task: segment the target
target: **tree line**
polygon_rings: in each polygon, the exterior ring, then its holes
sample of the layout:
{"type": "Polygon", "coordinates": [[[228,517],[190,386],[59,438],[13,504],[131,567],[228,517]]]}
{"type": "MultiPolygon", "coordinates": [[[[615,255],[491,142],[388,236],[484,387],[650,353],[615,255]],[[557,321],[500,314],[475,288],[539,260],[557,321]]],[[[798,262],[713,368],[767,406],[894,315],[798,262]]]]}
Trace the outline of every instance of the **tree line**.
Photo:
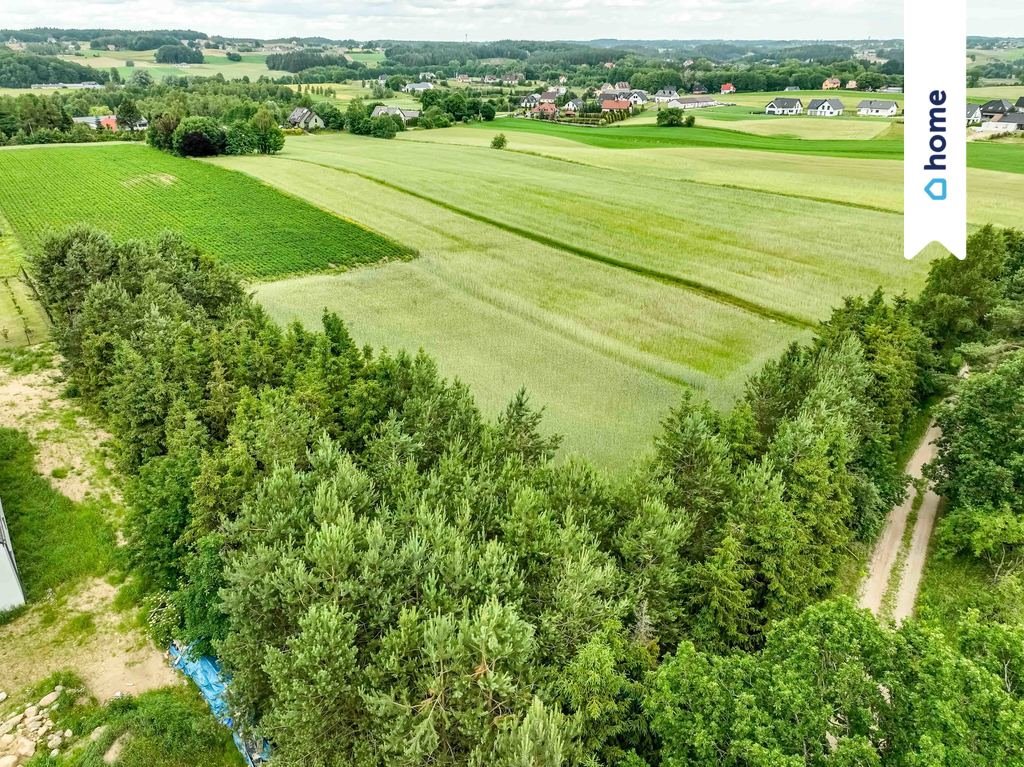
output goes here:
{"type": "Polygon", "coordinates": [[[232,676],[231,700],[247,728],[270,739],[280,765],[698,765],[1009,764],[1020,758],[1024,653],[1010,641],[1022,628],[965,621],[956,643],[912,620],[895,632],[843,601],[829,601],[852,543],[870,540],[907,487],[898,456],[922,401],[947,387],[961,363],[963,345],[988,341],[996,328],[1019,329],[1024,239],[989,228],[972,237],[967,261],[937,260],[919,299],[874,295],[847,299],[806,343],[795,343],[750,379],[736,406],[722,413],[687,393],[665,418],[651,456],[614,478],[579,460],[556,462],[557,440],[521,391],[493,421],[483,417],[466,386],[443,379],[428,356],[374,351],[355,344],[340,317],[325,313],[320,331],[274,324],[231,274],[172,234],[150,242],[118,242],[83,226],[51,238],[33,259],[32,273],[50,315],[70,388],[103,414],[128,481],[128,550],[156,634],[218,655],[232,676]]]}

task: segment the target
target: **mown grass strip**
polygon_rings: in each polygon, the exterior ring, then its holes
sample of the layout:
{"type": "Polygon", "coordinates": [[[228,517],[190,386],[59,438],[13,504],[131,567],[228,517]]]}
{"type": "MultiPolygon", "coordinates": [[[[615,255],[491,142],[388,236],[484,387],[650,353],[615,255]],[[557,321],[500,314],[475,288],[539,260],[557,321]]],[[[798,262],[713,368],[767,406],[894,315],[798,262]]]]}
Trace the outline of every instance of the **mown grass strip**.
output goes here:
{"type": "Polygon", "coordinates": [[[816,324],[792,314],[773,309],[697,281],[632,263],[561,241],[529,229],[516,226],[452,204],[365,173],[304,159],[287,158],[291,161],[303,163],[355,176],[435,205],[443,209],[566,253],[611,267],[618,268],[669,285],[686,289],[700,294],[712,300],[739,308],[766,319],[781,322],[800,329],[813,328],[816,324]]]}

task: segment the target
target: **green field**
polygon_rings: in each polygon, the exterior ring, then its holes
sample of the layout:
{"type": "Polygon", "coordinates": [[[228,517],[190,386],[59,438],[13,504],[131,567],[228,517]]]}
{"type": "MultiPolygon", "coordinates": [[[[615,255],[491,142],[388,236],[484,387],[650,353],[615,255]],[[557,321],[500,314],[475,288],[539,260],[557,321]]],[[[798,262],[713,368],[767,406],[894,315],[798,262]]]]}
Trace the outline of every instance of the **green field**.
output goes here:
{"type": "Polygon", "coordinates": [[[169,229],[181,232],[189,241],[228,264],[244,277],[260,279],[411,257],[411,251],[356,224],[328,214],[303,201],[288,196],[250,179],[200,162],[180,159],[139,144],[9,148],[0,150],[0,211],[7,218],[24,249],[33,250],[48,232],[84,220],[121,237],[147,237],[169,229]]]}
{"type": "Polygon", "coordinates": [[[267,69],[265,53],[242,53],[242,60],[237,62],[226,59],[226,51],[213,49],[203,50],[205,63],[180,66],[155,63],[156,50],[136,51],[101,51],[91,50],[83,44],[82,55],[65,55],[59,57],[65,60],[103,70],[117,68],[122,78],[128,78],[137,69],[146,69],[157,81],[167,76],[211,77],[219,74],[228,79],[240,79],[247,76],[254,80],[261,76],[276,77],[287,76],[289,72],[267,69]],[[125,65],[130,60],[134,62],[134,68],[125,65]]]}
{"type": "Polygon", "coordinates": [[[419,250],[422,257],[409,263],[339,275],[309,277],[259,286],[256,294],[277,319],[315,321],[324,305],[342,311],[359,340],[390,347],[425,348],[439,359],[443,370],[468,382],[487,409],[495,411],[523,384],[548,411],[548,426],[567,435],[568,447],[609,463],[644,450],[661,417],[688,385],[722,404],[737,394],[744,378],[831,309],[842,296],[882,286],[915,290],[922,282],[928,259],[907,263],[901,255],[901,173],[899,163],[717,148],[608,149],[542,134],[511,134],[513,151],[496,152],[486,147],[495,127],[408,132],[392,143],[341,135],[293,138],[280,157],[214,160],[374,228],[419,250]],[[823,236],[839,244],[838,250],[824,245],[823,236]]]}

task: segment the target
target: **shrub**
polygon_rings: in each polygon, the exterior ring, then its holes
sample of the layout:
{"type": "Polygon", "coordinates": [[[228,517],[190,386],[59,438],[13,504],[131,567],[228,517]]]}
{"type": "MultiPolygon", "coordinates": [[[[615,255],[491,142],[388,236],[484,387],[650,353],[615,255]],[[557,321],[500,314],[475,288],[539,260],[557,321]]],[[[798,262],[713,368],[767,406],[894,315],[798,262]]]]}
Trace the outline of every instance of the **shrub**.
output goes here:
{"type": "Polygon", "coordinates": [[[491,149],[504,150],[507,146],[507,137],[502,133],[495,135],[491,142],[491,149]]]}
{"type": "Polygon", "coordinates": [[[187,117],[180,122],[173,134],[172,144],[175,152],[182,156],[192,156],[199,157],[219,155],[224,153],[226,148],[226,133],[216,120],[206,117],[187,117]]]}
{"type": "Polygon", "coordinates": [[[243,155],[255,153],[257,149],[257,141],[255,131],[249,123],[245,122],[239,122],[230,126],[226,133],[226,153],[230,155],[243,155]]]}
{"type": "Polygon", "coordinates": [[[397,133],[397,129],[394,121],[391,116],[385,114],[371,119],[371,133],[374,137],[388,139],[394,138],[397,133]]]}

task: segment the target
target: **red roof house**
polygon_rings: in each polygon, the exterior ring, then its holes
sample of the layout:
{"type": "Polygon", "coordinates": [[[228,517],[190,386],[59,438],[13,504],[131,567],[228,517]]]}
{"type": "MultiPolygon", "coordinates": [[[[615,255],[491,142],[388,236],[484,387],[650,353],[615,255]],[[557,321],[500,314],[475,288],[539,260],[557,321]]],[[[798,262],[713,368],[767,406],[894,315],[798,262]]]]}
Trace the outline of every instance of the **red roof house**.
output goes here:
{"type": "Polygon", "coordinates": [[[554,103],[546,102],[540,104],[531,111],[537,117],[544,119],[554,119],[559,113],[558,107],[554,103]]]}
{"type": "Polygon", "coordinates": [[[735,93],[737,89],[732,83],[724,83],[721,88],[721,94],[728,94],[735,93]]]}
{"type": "Polygon", "coordinates": [[[99,118],[98,122],[100,127],[106,130],[117,131],[118,128],[117,119],[114,115],[107,115],[99,118]]]}
{"type": "Polygon", "coordinates": [[[607,100],[601,102],[601,108],[602,112],[625,111],[629,111],[631,108],[631,102],[628,100],[616,99],[618,100],[607,100]]]}

